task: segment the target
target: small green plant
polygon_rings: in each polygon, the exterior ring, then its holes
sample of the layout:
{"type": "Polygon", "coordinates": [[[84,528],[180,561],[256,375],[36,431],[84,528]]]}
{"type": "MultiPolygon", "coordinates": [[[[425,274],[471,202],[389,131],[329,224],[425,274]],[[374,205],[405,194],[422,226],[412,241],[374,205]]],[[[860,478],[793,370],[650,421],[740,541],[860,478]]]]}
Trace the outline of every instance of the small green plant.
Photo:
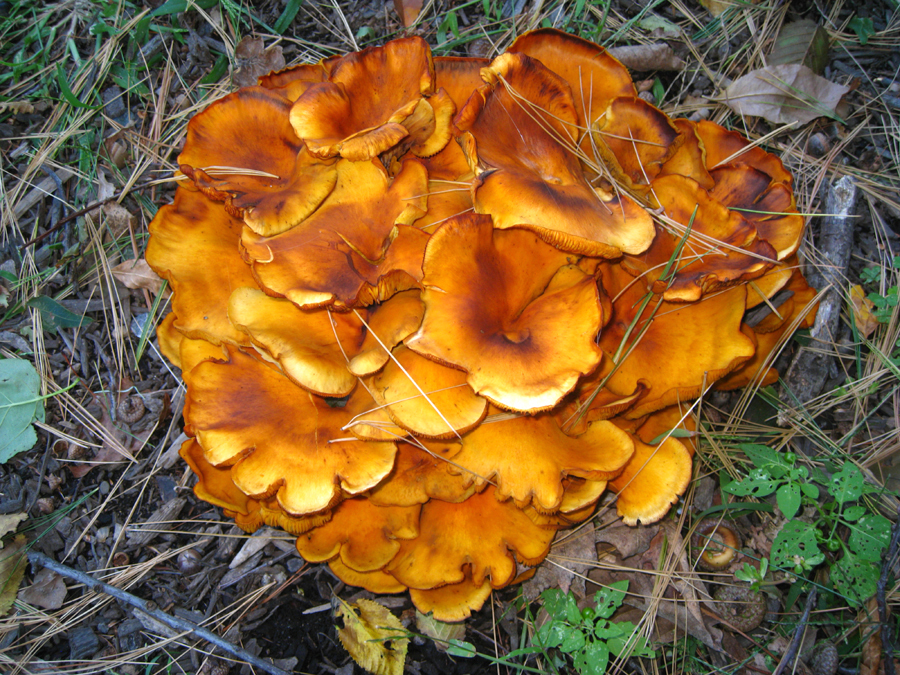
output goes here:
{"type": "MultiPolygon", "coordinates": [[[[894,285],[887,288],[884,293],[876,291],[869,292],[866,298],[873,303],[872,314],[879,323],[889,323],[894,310],[900,300],[898,293],[898,287],[894,285]]],[[[864,285],[873,286],[880,283],[883,277],[883,269],[879,267],[869,267],[862,270],[860,274],[861,281],[864,285]]],[[[892,260],[893,269],[900,269],[900,256],[895,256],[892,260]]]]}
{"type": "MultiPolygon", "coordinates": [[[[555,648],[572,658],[575,671],[583,675],[601,675],[606,672],[610,656],[631,656],[656,657],[655,653],[649,646],[645,637],[639,634],[635,625],[630,622],[613,622],[609,620],[622,603],[628,588],[628,581],[619,581],[597,592],[594,597],[595,608],[579,609],[572,593],[564,594],[558,588],[545,591],[540,595],[550,619],[540,627],[533,638],[533,644],[543,650],[555,648]]],[[[553,664],[558,668],[565,668],[567,660],[566,656],[559,656],[553,664]]]]}
{"type": "MultiPolygon", "coordinates": [[[[863,474],[856,465],[848,461],[839,467],[824,461],[822,469],[797,466],[797,456],[790,452],[778,452],[766,446],[754,444],[743,444],[739,446],[756,467],[743,479],[722,486],[723,491],[738,496],[766,497],[774,493],[779,510],[787,521],[775,537],[771,552],[772,566],[803,576],[826,561],[822,547],[834,557],[829,576],[835,591],[850,603],[858,606],[874,593],[880,570],[878,563],[890,537],[891,521],[866,506],[863,496],[882,491],[865,482],[863,474]],[[806,509],[802,518],[795,519],[803,505],[812,507],[812,516],[806,509]],[[824,488],[828,496],[820,500],[820,490],[816,483],[824,488]],[[849,533],[844,541],[843,533],[849,533]]],[[[762,569],[750,571],[746,566],[736,574],[738,579],[752,583],[761,583],[765,574],[762,569]]]]}
{"type": "Polygon", "coordinates": [[[761,558],[759,568],[755,567],[748,563],[744,563],[743,567],[734,573],[736,579],[750,584],[751,589],[755,592],[760,592],[765,581],[769,567],[769,563],[768,558],[761,558]]]}

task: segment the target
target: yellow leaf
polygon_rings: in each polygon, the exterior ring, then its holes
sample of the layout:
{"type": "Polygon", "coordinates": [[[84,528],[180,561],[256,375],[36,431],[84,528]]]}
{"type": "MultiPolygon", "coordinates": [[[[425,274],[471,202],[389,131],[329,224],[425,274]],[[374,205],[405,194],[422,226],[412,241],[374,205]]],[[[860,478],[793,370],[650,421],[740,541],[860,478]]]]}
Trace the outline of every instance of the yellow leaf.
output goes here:
{"type": "Polygon", "coordinates": [[[0,616],[6,615],[11,608],[16,598],[18,589],[24,576],[27,562],[25,551],[26,539],[24,535],[17,535],[0,553],[0,616]]]}
{"type": "Polygon", "coordinates": [[[361,599],[356,603],[350,604],[338,598],[339,604],[335,614],[343,619],[344,627],[337,630],[342,644],[354,660],[364,669],[375,675],[402,675],[408,646],[408,639],[396,638],[406,632],[399,620],[383,606],[371,600],[361,599]]]}
{"type": "MultiPolygon", "coordinates": [[[[19,524],[27,518],[27,514],[23,513],[18,513],[14,514],[4,514],[0,515],[0,538],[11,532],[14,532],[17,528],[19,524]]],[[[0,549],[3,549],[3,544],[0,540],[0,549]]]]}
{"type": "Polygon", "coordinates": [[[866,297],[866,293],[861,285],[854,285],[850,290],[850,295],[851,307],[855,323],[860,334],[867,338],[873,333],[878,324],[878,322],[871,310],[874,306],[874,303],[866,297]]]}

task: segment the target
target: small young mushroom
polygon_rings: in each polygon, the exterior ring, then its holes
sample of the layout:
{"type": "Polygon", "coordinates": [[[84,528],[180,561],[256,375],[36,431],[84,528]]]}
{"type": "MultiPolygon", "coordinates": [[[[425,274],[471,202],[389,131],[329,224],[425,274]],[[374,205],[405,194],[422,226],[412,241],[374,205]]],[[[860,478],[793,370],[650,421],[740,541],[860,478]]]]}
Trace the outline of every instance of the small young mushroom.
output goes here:
{"type": "Polygon", "coordinates": [[[742,543],[740,535],[731,523],[713,518],[707,518],[697,526],[691,541],[697,562],[703,568],[710,571],[725,569],[739,554],[742,543]]]}

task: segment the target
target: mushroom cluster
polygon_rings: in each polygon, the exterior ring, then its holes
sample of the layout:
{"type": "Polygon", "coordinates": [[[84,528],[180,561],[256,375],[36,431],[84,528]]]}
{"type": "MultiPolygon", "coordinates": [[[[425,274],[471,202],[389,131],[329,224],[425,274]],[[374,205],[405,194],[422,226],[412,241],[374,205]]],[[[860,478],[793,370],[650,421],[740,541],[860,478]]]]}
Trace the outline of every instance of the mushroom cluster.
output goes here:
{"type": "Polygon", "coordinates": [[[522,36],[497,59],[433,57],[426,42],[414,37],[278,72],[217,101],[191,120],[179,162],[181,186],[152,222],[146,259],[173,289],[172,310],[157,331],[163,352],[181,369],[187,385],[185,458],[199,478],[194,491],[250,532],[266,523],[295,534],[299,553],[310,562],[327,562],[339,579],[378,593],[409,591],[417,608],[447,622],[464,619],[497,589],[520,580],[546,556],[556,531],[589,518],[607,487],[615,493],[618,512],[629,525],[659,520],[684,491],[692,473],[689,403],[711,387],[731,388],[773,380],[772,353],[788,332],[811,321],[813,294],[797,270],[796,254],[805,223],[795,208],[791,176],[776,157],[714,123],[673,120],[638,96],[627,70],[597,45],[554,30],[539,30],[522,36]]]}

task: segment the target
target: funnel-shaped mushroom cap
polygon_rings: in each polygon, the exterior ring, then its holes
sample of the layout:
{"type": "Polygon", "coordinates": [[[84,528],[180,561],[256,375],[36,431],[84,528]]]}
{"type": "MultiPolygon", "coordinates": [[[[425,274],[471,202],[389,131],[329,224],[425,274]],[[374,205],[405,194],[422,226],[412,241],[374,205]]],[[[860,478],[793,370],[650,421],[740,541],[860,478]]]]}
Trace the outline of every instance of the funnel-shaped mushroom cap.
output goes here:
{"type": "Polygon", "coordinates": [[[754,352],[754,344],[740,329],[746,295],[745,286],[739,286],[714,294],[707,295],[696,303],[669,303],[656,296],[644,303],[646,293],[640,283],[628,284],[628,275],[613,264],[604,268],[604,287],[613,293],[622,289],[613,303],[613,318],[601,334],[600,344],[611,360],[603,368],[612,368],[615,354],[619,353],[619,364],[609,381],[609,386],[613,391],[634,392],[642,379],[649,387],[649,392],[624,414],[628,419],[635,419],[658,409],[697,397],[703,390],[752,357],[754,352]]]}
{"type": "Polygon", "coordinates": [[[418,329],[424,313],[424,306],[418,290],[409,290],[395,295],[384,302],[370,307],[366,325],[365,337],[359,351],[350,359],[349,368],[352,373],[360,377],[373,374],[381,369],[390,360],[389,351],[418,329]]]}
{"type": "Polygon", "coordinates": [[[488,401],[475,394],[466,381],[466,373],[424,357],[401,345],[393,351],[391,359],[380,373],[371,380],[371,390],[378,404],[387,406],[388,414],[398,425],[418,435],[430,438],[453,438],[479,424],[486,414],[488,401]]]}
{"type": "Polygon", "coordinates": [[[160,276],[167,279],[174,293],[172,303],[176,317],[173,326],[187,336],[207,340],[216,343],[249,344],[248,338],[231,324],[227,316],[227,302],[232,292],[239,287],[256,287],[250,268],[240,259],[237,250],[243,223],[227,214],[222,206],[211,201],[199,192],[178,188],[173,204],[160,208],[150,225],[151,234],[146,253],[146,260],[160,276]]]}
{"type": "Polygon", "coordinates": [[[236,217],[241,218],[257,233],[270,236],[286,230],[303,220],[319,206],[335,186],[336,172],[333,162],[322,162],[304,150],[288,121],[290,101],[271,91],[260,87],[248,87],[215,102],[189,122],[184,147],[178,159],[181,170],[210,198],[225,202],[226,209],[236,217]]]}
{"type": "MultiPolygon", "coordinates": [[[[406,125],[421,102],[430,109],[424,98],[434,93],[434,75],[429,46],[420,37],[396,39],[381,47],[373,47],[341,57],[332,67],[329,81],[312,85],[298,98],[290,112],[290,121],[297,135],[306,142],[312,153],[320,157],[341,156],[356,162],[371,159],[394,146],[410,134],[406,125]]],[[[429,138],[415,139],[423,144],[429,138]]]]}
{"type": "Polygon", "coordinates": [[[507,53],[497,58],[482,74],[488,83],[476,92],[457,116],[455,124],[462,133],[460,142],[478,176],[475,186],[475,207],[477,212],[490,214],[497,228],[521,227],[531,229],[546,241],[563,250],[575,253],[613,258],[624,252],[639,253],[647,249],[654,236],[654,227],[649,214],[625,194],[597,193],[585,179],[577,149],[578,118],[568,84],[537,61],[521,54],[507,53]]]}
{"type": "Polygon", "coordinates": [[[328,564],[334,574],[345,583],[351,586],[361,587],[375,594],[397,593],[406,591],[407,587],[402,584],[392,576],[381,570],[376,570],[369,572],[359,572],[349,567],[339,558],[332,559],[328,564]]]}
{"type": "Polygon", "coordinates": [[[632,525],[653,523],[663,517],[686,489],[691,479],[692,465],[691,453],[679,440],[670,437],[656,445],[648,445],[635,436],[635,453],[620,476],[609,482],[609,487],[618,493],[616,503],[618,513],[626,524],[632,525]]]}
{"type": "Polygon", "coordinates": [[[616,182],[630,189],[646,192],[650,183],[660,172],[662,166],[675,152],[683,141],[683,137],[665,114],[654,106],[636,96],[617,98],[611,101],[609,107],[592,129],[593,147],[616,182]]]}
{"type": "Polygon", "coordinates": [[[392,472],[376,487],[369,494],[369,499],[373,504],[384,505],[410,506],[424,503],[431,499],[456,503],[466,500],[477,491],[464,476],[452,475],[447,471],[454,463],[453,457],[459,452],[460,445],[455,443],[442,444],[431,442],[419,448],[407,442],[399,443],[397,458],[392,472]]]}
{"type": "Polygon", "coordinates": [[[602,421],[591,424],[584,433],[576,437],[564,435],[552,414],[541,414],[533,417],[502,415],[495,421],[489,419],[463,437],[461,451],[454,458],[453,474],[467,469],[466,481],[480,486],[489,481],[494,483],[497,498],[506,500],[511,497],[519,508],[532,504],[539,512],[557,512],[564,498],[564,480],[568,475],[599,481],[619,475],[635,450],[628,434],[609,422],[602,421]]]}
{"type": "Polygon", "coordinates": [[[526,33],[515,40],[507,51],[522,53],[541,62],[544,66],[564,79],[568,84],[574,96],[575,108],[579,115],[579,126],[581,130],[588,130],[602,117],[611,101],[620,96],[637,96],[629,71],[601,46],[555,29],[545,28],[526,33]]]}
{"type": "MultiPolygon", "coordinates": [[[[273,294],[280,295],[305,308],[328,305],[349,306],[356,304],[367,280],[401,267],[396,264],[384,270],[388,257],[400,255],[389,250],[393,238],[398,237],[397,224],[408,225],[424,213],[426,204],[427,174],[420,162],[411,159],[405,163],[401,172],[391,181],[374,162],[338,162],[338,183],[333,193],[317,211],[297,227],[274,237],[262,237],[245,229],[241,243],[261,286],[273,294]]],[[[422,245],[428,235],[420,233],[422,245]]],[[[402,245],[397,247],[401,252],[409,248],[402,245]]],[[[417,239],[411,232],[407,238],[417,239]]]]}
{"type": "Polygon", "coordinates": [[[759,237],[775,249],[779,261],[797,252],[804,228],[804,219],[797,211],[794,196],[790,187],[784,183],[772,181],[766,173],[747,165],[730,165],[718,168],[710,172],[716,184],[710,191],[710,195],[729,208],[737,211],[756,227],[759,237]]]}
{"type": "Polygon", "coordinates": [[[398,554],[385,570],[410,588],[430,589],[463,582],[468,578],[467,568],[471,569],[471,580],[479,588],[487,578],[494,588],[500,588],[512,582],[516,575],[516,561],[533,566],[546,556],[555,532],[535,525],[527,515],[510,501],[498,502],[494,489],[490,488],[458,504],[454,504],[433,500],[423,505],[419,522],[421,535],[415,539],[402,542],[398,554]]]}
{"type": "Polygon", "coordinates": [[[794,270],[799,264],[795,256],[788,260],[776,265],[763,276],[748,283],[747,310],[751,309],[765,303],[772,298],[788,284],[792,277],[794,270]]]}
{"type": "Polygon", "coordinates": [[[296,543],[299,552],[308,562],[325,562],[339,556],[344,565],[360,572],[369,572],[383,569],[398,552],[401,540],[414,538],[419,535],[418,524],[420,506],[401,507],[395,506],[376,506],[365,498],[353,498],[342,501],[333,511],[332,518],[328,523],[299,536],[296,543]]]}
{"type": "Polygon", "coordinates": [[[653,192],[662,210],[661,218],[665,225],[644,255],[627,257],[624,263],[629,271],[644,278],[654,292],[664,294],[666,300],[690,302],[698,300],[703,294],[762,276],[776,261],[776,251],[770,244],[759,239],[755,226],[736,211],[732,211],[715,199],[694,180],[676,175],[664,175],[653,181],[653,192]],[[668,268],[668,278],[662,278],[668,268]]]}
{"type": "Polygon", "coordinates": [[[285,374],[298,385],[320,396],[343,397],[354,389],[357,379],[347,368],[347,354],[356,352],[362,342],[362,323],[358,318],[321,309],[307,311],[301,310],[287,300],[272,298],[257,289],[242,288],[236,290],[229,299],[228,314],[234,325],[247,334],[261,353],[278,362],[285,374]]]}
{"type": "Polygon", "coordinates": [[[711,171],[724,165],[746,165],[761,171],[768,175],[773,182],[782,183],[790,188],[793,183],[793,176],[787,171],[779,158],[754,144],[737,132],[728,130],[715,123],[703,120],[696,124],[696,131],[706,151],[706,167],[711,171]]]}
{"type": "Polygon", "coordinates": [[[342,408],[333,408],[299,388],[272,366],[234,349],[229,349],[229,362],[205,361],[195,367],[188,376],[188,406],[185,415],[205,452],[206,460],[216,466],[233,464],[231,471],[234,483],[247,494],[259,498],[277,494],[279,504],[288,514],[303,515],[329,509],[344,493],[354,495],[375,486],[392,469],[396,448],[394,443],[347,440],[342,428],[349,420],[342,408]]]}
{"type": "Polygon", "coordinates": [[[508,410],[533,411],[552,407],[574,387],[579,377],[594,370],[601,356],[595,340],[603,318],[596,280],[567,263],[566,257],[526,230],[494,231],[488,218],[470,214],[449,220],[432,237],[425,252],[423,300],[427,309],[420,330],[407,340],[407,345],[416,351],[467,370],[469,383],[476,392],[508,410]]]}
{"type": "Polygon", "coordinates": [[[676,119],[671,121],[681,137],[681,141],[676,150],[661,166],[659,175],[680,175],[694,180],[703,188],[708,190],[713,187],[714,181],[706,167],[706,151],[697,133],[695,123],[686,119],[676,119]]]}
{"type": "Polygon", "coordinates": [[[479,583],[473,582],[468,572],[463,581],[428,590],[410,589],[410,597],[419,612],[426,614],[430,613],[437,621],[452,622],[463,621],[469,617],[473,611],[479,611],[490,596],[493,589],[490,581],[486,579],[479,583]]]}

